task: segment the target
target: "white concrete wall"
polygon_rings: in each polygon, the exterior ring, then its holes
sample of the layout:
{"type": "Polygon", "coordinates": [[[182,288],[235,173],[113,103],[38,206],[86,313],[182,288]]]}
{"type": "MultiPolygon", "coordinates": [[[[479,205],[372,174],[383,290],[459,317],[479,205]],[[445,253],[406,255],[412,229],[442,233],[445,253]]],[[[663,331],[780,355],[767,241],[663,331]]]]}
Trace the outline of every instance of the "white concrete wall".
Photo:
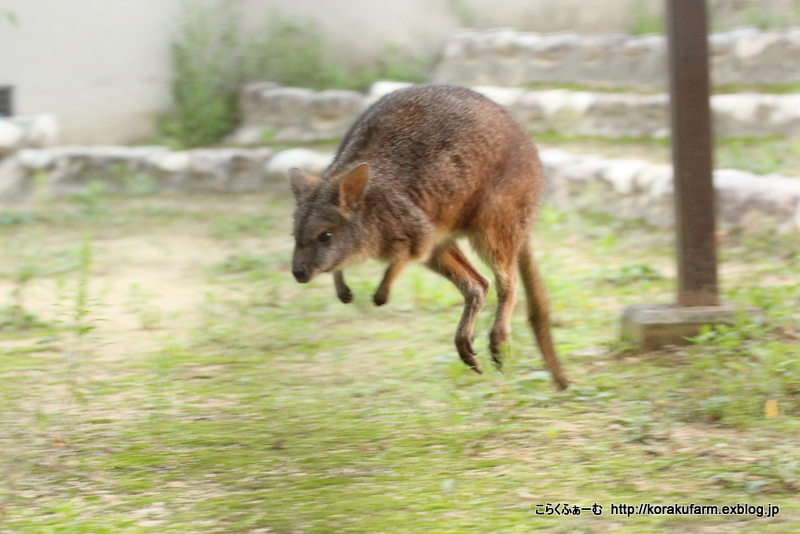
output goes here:
{"type": "MultiPolygon", "coordinates": [[[[119,143],[143,140],[154,132],[153,116],[167,109],[170,103],[170,66],[169,43],[184,3],[219,2],[223,0],[0,0],[0,10],[14,11],[19,21],[16,27],[0,22],[0,84],[9,83],[16,87],[16,113],[53,112],[61,118],[66,143],[119,143]]],[[[657,11],[663,0],[451,0],[230,0],[240,5],[249,26],[256,29],[268,14],[276,10],[289,17],[314,18],[327,38],[334,56],[348,59],[369,56],[390,42],[417,53],[433,55],[445,36],[470,21],[481,27],[509,26],[520,30],[549,31],[572,29],[596,32],[629,27],[636,3],[642,2],[657,11]]],[[[733,2],[740,6],[790,5],[793,0],[709,0],[721,10],[733,2]]]]}
{"type": "Polygon", "coordinates": [[[48,112],[56,113],[63,122],[65,142],[125,142],[143,138],[153,133],[152,114],[166,109],[170,102],[168,33],[176,12],[177,2],[160,0],[0,0],[0,9],[8,9],[16,14],[18,25],[0,25],[0,84],[9,83],[15,85],[15,110],[18,114],[48,112]]]}

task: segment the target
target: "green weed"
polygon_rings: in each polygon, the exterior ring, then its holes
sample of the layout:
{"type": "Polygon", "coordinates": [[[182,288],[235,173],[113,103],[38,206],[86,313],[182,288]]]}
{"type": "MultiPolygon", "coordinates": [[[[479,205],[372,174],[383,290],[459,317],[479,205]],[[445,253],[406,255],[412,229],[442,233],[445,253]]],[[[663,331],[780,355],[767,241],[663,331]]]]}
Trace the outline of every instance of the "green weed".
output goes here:
{"type": "Polygon", "coordinates": [[[172,43],[172,51],[174,72],[172,86],[175,103],[173,109],[159,120],[159,141],[178,148],[214,145],[233,129],[238,119],[238,93],[245,83],[267,80],[288,86],[297,86],[318,89],[365,89],[373,82],[380,79],[419,82],[424,81],[430,68],[427,61],[409,56],[397,47],[387,44],[373,59],[349,66],[333,61],[326,55],[326,44],[317,25],[313,21],[290,19],[274,11],[260,30],[246,37],[233,2],[224,2],[216,8],[193,7],[184,14],[183,21],[172,43]]]}
{"type": "Polygon", "coordinates": [[[477,17],[473,8],[468,4],[466,0],[448,0],[448,7],[451,12],[463,27],[474,27],[477,21],[477,17]]]}
{"type": "Polygon", "coordinates": [[[638,0],[633,7],[633,19],[628,27],[628,33],[635,36],[654,34],[662,34],[665,30],[665,18],[663,14],[654,12],[649,9],[646,0],[638,0]]]}

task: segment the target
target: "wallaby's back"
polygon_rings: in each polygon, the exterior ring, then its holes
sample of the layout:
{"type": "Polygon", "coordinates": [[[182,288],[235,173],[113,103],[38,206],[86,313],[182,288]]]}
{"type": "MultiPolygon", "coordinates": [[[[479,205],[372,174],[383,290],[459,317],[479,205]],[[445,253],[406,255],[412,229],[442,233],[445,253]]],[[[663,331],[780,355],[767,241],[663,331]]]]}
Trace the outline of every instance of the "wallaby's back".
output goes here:
{"type": "Polygon", "coordinates": [[[361,162],[368,162],[371,168],[370,189],[407,195],[429,215],[438,227],[468,231],[487,217],[497,217],[496,210],[513,206],[515,215],[523,218],[513,222],[527,228],[543,186],[541,170],[536,150],[523,126],[503,107],[476,92],[460,87],[429,85],[417,86],[389,94],[365,111],[346,135],[331,166],[324,175],[328,177],[344,172],[361,162]]]}

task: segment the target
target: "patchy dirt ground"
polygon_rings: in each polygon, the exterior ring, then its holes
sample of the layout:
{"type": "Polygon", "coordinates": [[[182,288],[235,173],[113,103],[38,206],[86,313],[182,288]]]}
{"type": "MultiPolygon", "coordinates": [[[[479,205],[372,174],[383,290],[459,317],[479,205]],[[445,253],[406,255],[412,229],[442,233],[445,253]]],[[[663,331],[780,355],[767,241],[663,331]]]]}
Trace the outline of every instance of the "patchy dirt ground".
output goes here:
{"type": "MultiPolygon", "coordinates": [[[[462,301],[454,287],[421,268],[410,268],[399,281],[388,306],[376,310],[368,298],[380,279],[380,266],[364,265],[347,274],[357,300],[349,307],[339,303],[326,276],[307,285],[294,284],[289,273],[291,204],[281,197],[207,196],[96,199],[14,207],[0,216],[0,382],[0,446],[7,453],[0,457],[0,532],[114,533],[213,532],[294,533],[365,532],[793,532],[800,515],[796,499],[800,484],[796,440],[800,410],[800,367],[797,363],[798,247],[793,237],[727,238],[722,249],[725,298],[766,310],[766,325],[742,318],[737,325],[703,333],[692,346],[640,355],[617,340],[618,319],[625,304],[670,301],[674,291],[670,237],[644,228],[547,210],[533,238],[550,293],[558,349],[576,385],[563,394],[553,391],[520,313],[516,313],[506,372],[475,376],[460,364],[451,343],[462,301]],[[777,517],[757,517],[757,512],[729,515],[612,515],[610,504],[691,503],[720,506],[739,503],[781,507],[777,517]],[[547,504],[602,505],[602,514],[548,515],[547,504]]],[[[494,299],[479,316],[475,344],[485,362],[494,299]]]]}

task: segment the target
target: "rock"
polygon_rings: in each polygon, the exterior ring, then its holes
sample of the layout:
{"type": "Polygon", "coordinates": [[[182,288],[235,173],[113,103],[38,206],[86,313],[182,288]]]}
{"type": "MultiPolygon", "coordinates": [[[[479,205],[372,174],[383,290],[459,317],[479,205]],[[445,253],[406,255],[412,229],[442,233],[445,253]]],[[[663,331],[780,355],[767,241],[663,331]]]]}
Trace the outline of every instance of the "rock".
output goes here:
{"type": "Polygon", "coordinates": [[[19,151],[16,155],[18,162],[25,168],[31,171],[37,171],[46,169],[52,165],[55,159],[55,155],[52,151],[44,149],[24,149],[19,151]]]}
{"type": "Polygon", "coordinates": [[[170,152],[153,159],[150,162],[160,171],[166,173],[175,174],[188,172],[190,167],[190,154],[186,151],[180,151],[178,152],[170,152]]]}
{"type": "Polygon", "coordinates": [[[19,149],[24,137],[24,130],[12,121],[7,119],[0,119],[0,158],[12,153],[19,149]]]}
{"type": "Polygon", "coordinates": [[[600,173],[600,177],[611,185],[616,193],[620,195],[631,195],[634,191],[635,180],[639,174],[644,172],[651,165],[648,162],[635,160],[616,160],[613,165],[609,166],[606,170],[600,173]]]}
{"type": "Polygon", "coordinates": [[[279,87],[271,89],[267,89],[261,92],[259,106],[253,114],[243,118],[246,125],[257,125],[263,129],[266,136],[275,141],[302,141],[309,140],[308,127],[311,105],[315,94],[313,90],[302,88],[279,87]]]}
{"type": "Polygon", "coordinates": [[[254,150],[240,149],[196,149],[189,152],[189,173],[188,180],[179,187],[191,190],[220,191],[244,191],[263,190],[266,186],[266,178],[264,170],[264,165],[272,154],[272,149],[258,149],[254,150]]]}
{"type": "Polygon", "coordinates": [[[771,46],[777,43],[780,39],[780,35],[775,33],[750,33],[745,35],[741,35],[734,47],[734,53],[737,58],[741,60],[751,60],[762,54],[771,46]]]}
{"type": "Polygon", "coordinates": [[[16,157],[8,157],[0,161],[0,202],[12,202],[22,200],[30,195],[33,191],[33,183],[28,172],[19,162],[16,157]]]}
{"type": "Polygon", "coordinates": [[[22,126],[25,132],[23,143],[24,146],[30,148],[42,148],[56,146],[60,141],[61,131],[60,124],[56,116],[52,114],[38,114],[34,115],[16,116],[11,118],[19,125],[22,126]]]}
{"type": "Polygon", "coordinates": [[[343,136],[349,127],[356,119],[363,108],[363,103],[366,97],[362,94],[354,91],[328,90],[317,93],[311,101],[311,110],[309,120],[309,127],[315,138],[320,139],[329,139],[343,136]]]}
{"type": "Polygon", "coordinates": [[[366,98],[362,104],[365,109],[377,101],[384,96],[397,90],[403,89],[412,86],[413,84],[404,82],[378,81],[371,85],[366,98]]]}
{"type": "Polygon", "coordinates": [[[265,148],[251,150],[237,150],[232,152],[229,167],[230,178],[227,185],[228,189],[235,192],[256,191],[261,191],[268,188],[267,177],[265,171],[265,166],[274,153],[273,149],[265,148]]]}
{"type": "Polygon", "coordinates": [[[306,149],[298,148],[280,152],[271,158],[265,165],[265,170],[268,180],[276,184],[282,184],[288,191],[288,173],[289,169],[296,167],[308,172],[319,175],[329,166],[333,159],[333,154],[329,153],[322,153],[306,149]]]}
{"type": "Polygon", "coordinates": [[[509,88],[489,86],[478,86],[473,88],[476,92],[480,93],[496,103],[506,107],[513,107],[517,105],[526,91],[521,88],[509,88]]]}

